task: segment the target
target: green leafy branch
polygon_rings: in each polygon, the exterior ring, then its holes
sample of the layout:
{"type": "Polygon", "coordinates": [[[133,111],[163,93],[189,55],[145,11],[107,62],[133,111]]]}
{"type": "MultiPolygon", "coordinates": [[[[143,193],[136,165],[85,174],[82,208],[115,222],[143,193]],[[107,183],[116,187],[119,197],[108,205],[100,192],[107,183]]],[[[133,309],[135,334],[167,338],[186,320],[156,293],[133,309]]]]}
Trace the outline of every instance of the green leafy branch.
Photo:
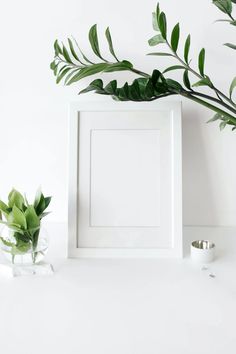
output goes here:
{"type": "MultiPolygon", "coordinates": [[[[149,53],[149,55],[165,56],[166,55],[171,56],[179,61],[181,65],[174,65],[164,70],[163,73],[180,69],[184,70],[183,79],[184,85],[191,91],[183,94],[186,97],[209,108],[207,101],[200,100],[196,97],[200,97],[224,107],[227,110],[231,112],[235,115],[236,113],[236,104],[233,102],[232,97],[233,90],[236,85],[235,78],[231,83],[229,92],[230,94],[228,97],[215,86],[209,76],[205,74],[205,49],[202,48],[198,56],[198,71],[194,70],[190,65],[189,55],[191,42],[191,37],[189,34],[185,40],[184,51],[184,58],[181,58],[177,52],[180,38],[180,29],[179,22],[175,25],[171,33],[171,39],[168,41],[167,34],[167,22],[165,13],[160,11],[159,3],[153,15],[153,29],[159,33],[149,40],[149,44],[152,46],[164,43],[168,46],[170,53],[163,52],[149,53]],[[216,97],[204,94],[195,90],[195,87],[199,87],[201,86],[206,86],[216,93],[216,97]],[[197,77],[198,81],[192,84],[190,82],[189,73],[197,77]]],[[[229,118],[226,114],[219,111],[211,106],[211,107],[216,113],[216,114],[211,121],[219,119],[223,121],[219,127],[224,128],[226,124],[235,125],[235,119],[229,118]]]]}
{"type": "Polygon", "coordinates": [[[57,40],[54,43],[55,56],[53,61],[50,65],[50,67],[53,71],[56,78],[57,83],[64,79],[64,84],[68,86],[84,78],[95,74],[122,71],[130,71],[147,77],[148,75],[134,68],[132,64],[126,60],[119,61],[115,53],[110,32],[109,27],[105,30],[105,36],[108,43],[109,50],[112,56],[115,60],[115,62],[109,61],[102,56],[99,45],[97,31],[97,26],[96,24],[91,27],[89,34],[89,40],[93,53],[101,60],[95,63],[82,52],[76,40],[68,38],[66,46],[65,43],[59,44],[57,40]]]}
{"type": "MultiPolygon", "coordinates": [[[[230,18],[228,19],[220,19],[215,21],[218,22],[227,22],[232,25],[235,26],[236,26],[236,21],[232,14],[233,8],[233,4],[236,4],[236,0],[213,0],[213,4],[225,14],[230,18]]],[[[225,43],[224,45],[232,49],[236,50],[236,45],[231,43],[225,43]]]]}
{"type": "MultiPolygon", "coordinates": [[[[175,58],[180,64],[168,67],[162,72],[159,70],[154,70],[152,74],[148,74],[134,68],[131,62],[124,60],[120,61],[115,53],[109,28],[107,28],[105,34],[110,53],[115,61],[109,61],[102,55],[100,51],[96,25],[92,26],[89,32],[89,40],[91,48],[95,56],[99,58],[99,62],[95,62],[85,56],[74,39],[68,39],[67,44],[59,44],[57,39],[54,44],[55,55],[51,67],[58,83],[63,79],[65,85],[69,85],[78,81],[88,76],[106,72],[130,71],[140,76],[130,84],[126,83],[121,87],[117,87],[117,81],[113,80],[105,86],[100,78],[93,81],[84,89],[79,93],[85,93],[91,91],[100,94],[111,95],[114,99],[122,101],[151,101],[172,95],[180,95],[206,107],[214,111],[215,115],[210,121],[220,120],[220,128],[222,129],[227,125],[231,125],[233,130],[236,129],[236,105],[232,98],[233,91],[236,86],[236,77],[231,83],[228,96],[215,86],[209,76],[205,71],[205,50],[203,47],[198,56],[198,69],[196,70],[190,65],[191,61],[189,58],[191,42],[191,37],[189,34],[185,40],[183,58],[178,52],[180,37],[180,26],[178,22],[172,30],[169,39],[168,32],[166,14],[160,10],[159,4],[157,4],[156,10],[153,14],[153,27],[156,33],[149,41],[150,46],[156,46],[162,44],[167,44],[168,51],[150,53],[148,54],[162,57],[166,56],[175,58]],[[177,70],[183,70],[183,82],[181,83],[166,77],[167,73],[176,71],[177,70]],[[205,94],[195,88],[207,87],[213,94],[205,94]],[[191,83],[192,77],[196,77],[197,81],[191,83]]],[[[213,2],[219,9],[230,17],[230,23],[235,25],[232,13],[232,3],[236,3],[236,0],[215,0],[213,2]]]]}

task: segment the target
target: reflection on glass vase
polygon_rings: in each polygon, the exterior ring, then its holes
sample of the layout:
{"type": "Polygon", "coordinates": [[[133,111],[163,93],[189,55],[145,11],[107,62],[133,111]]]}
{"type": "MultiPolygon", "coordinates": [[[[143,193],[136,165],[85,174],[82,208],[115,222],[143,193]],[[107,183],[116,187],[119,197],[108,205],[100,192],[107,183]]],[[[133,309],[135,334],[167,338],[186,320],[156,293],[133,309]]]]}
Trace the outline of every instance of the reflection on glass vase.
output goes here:
{"type": "Polygon", "coordinates": [[[3,253],[5,257],[11,264],[16,265],[33,265],[38,263],[42,261],[48,249],[48,235],[45,229],[39,226],[39,227],[32,229],[18,231],[20,230],[13,227],[5,226],[1,229],[0,236],[0,246],[3,253]]]}

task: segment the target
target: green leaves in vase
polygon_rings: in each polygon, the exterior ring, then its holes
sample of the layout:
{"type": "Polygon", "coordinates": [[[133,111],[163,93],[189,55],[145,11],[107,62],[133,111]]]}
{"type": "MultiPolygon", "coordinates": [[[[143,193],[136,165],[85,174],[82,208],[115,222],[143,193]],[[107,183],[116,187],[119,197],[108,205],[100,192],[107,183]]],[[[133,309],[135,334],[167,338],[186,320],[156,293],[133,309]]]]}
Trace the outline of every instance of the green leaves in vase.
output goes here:
{"type": "Polygon", "coordinates": [[[10,239],[5,239],[0,234],[0,239],[4,245],[11,248],[11,253],[14,255],[27,252],[31,248],[34,250],[37,246],[41,222],[42,218],[49,213],[45,211],[51,202],[51,197],[45,197],[42,192],[38,190],[33,204],[29,204],[27,198],[23,196],[20,192],[15,189],[12,189],[8,196],[8,202],[6,203],[0,200],[0,223],[6,225],[11,230],[12,238],[10,239]]]}

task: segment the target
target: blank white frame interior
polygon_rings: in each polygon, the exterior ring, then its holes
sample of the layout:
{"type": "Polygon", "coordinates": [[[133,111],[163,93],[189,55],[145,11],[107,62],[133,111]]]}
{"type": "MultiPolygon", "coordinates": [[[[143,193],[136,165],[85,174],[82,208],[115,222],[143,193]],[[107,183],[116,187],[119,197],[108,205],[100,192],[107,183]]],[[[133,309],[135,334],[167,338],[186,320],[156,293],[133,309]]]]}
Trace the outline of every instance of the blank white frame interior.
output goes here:
{"type": "Polygon", "coordinates": [[[182,173],[181,102],[135,102],[86,103],[75,102],[71,104],[70,110],[69,185],[69,197],[68,220],[69,226],[68,257],[182,257],[182,173]]]}

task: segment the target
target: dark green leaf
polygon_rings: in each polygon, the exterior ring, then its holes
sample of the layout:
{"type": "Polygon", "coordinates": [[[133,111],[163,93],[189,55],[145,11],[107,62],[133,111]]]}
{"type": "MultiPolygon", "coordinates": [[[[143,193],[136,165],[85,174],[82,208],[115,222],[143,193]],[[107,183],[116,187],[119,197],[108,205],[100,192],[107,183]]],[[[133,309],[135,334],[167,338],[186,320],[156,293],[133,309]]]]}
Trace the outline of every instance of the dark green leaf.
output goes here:
{"type": "Polygon", "coordinates": [[[55,61],[54,61],[50,63],[50,69],[53,70],[55,69],[56,65],[55,61]]]}
{"type": "Polygon", "coordinates": [[[30,235],[29,235],[27,231],[27,233],[25,232],[21,233],[23,232],[20,233],[18,232],[14,232],[14,237],[16,240],[16,241],[20,240],[24,242],[29,242],[31,239],[30,235]]]}
{"type": "Polygon", "coordinates": [[[120,71],[129,70],[133,67],[132,63],[131,63],[127,61],[124,61],[120,62],[112,64],[107,64],[106,69],[105,67],[104,72],[111,72],[120,71]]]}
{"type": "Polygon", "coordinates": [[[48,207],[51,201],[52,197],[50,195],[49,197],[45,197],[44,199],[45,203],[45,209],[44,210],[48,207]]]}
{"type": "Polygon", "coordinates": [[[120,61],[117,58],[116,54],[115,54],[113,46],[112,39],[109,28],[108,26],[105,32],[106,37],[108,42],[110,52],[117,61],[120,61]]]}
{"type": "Polygon", "coordinates": [[[184,85],[185,85],[187,89],[191,90],[191,86],[188,74],[188,70],[185,70],[183,75],[183,79],[184,85]]]}
{"type": "Polygon", "coordinates": [[[177,23],[174,28],[171,35],[171,46],[174,52],[176,52],[178,48],[179,41],[180,31],[179,23],[177,23]]]}
{"type": "Polygon", "coordinates": [[[78,56],[75,51],[73,44],[70,38],[68,38],[68,42],[69,44],[70,50],[73,56],[76,60],[82,64],[78,56]]]}
{"type": "MultiPolygon", "coordinates": [[[[80,48],[75,38],[72,37],[80,53],[85,61],[90,64],[95,64],[87,58],[80,48]]],[[[84,65],[82,62],[81,63],[84,65]]]]}
{"type": "Polygon", "coordinates": [[[77,73],[79,73],[81,69],[79,68],[78,68],[71,70],[71,71],[65,78],[64,82],[65,86],[70,79],[71,77],[72,79],[72,75],[73,76],[77,73]]]}
{"type": "Polygon", "coordinates": [[[58,70],[59,63],[57,63],[54,68],[53,73],[54,71],[54,76],[58,75],[57,74],[57,68],[58,70]]]}
{"type": "Polygon", "coordinates": [[[184,58],[186,63],[188,64],[189,59],[188,59],[190,47],[191,42],[191,38],[190,34],[189,34],[185,42],[184,51],[184,58]]]}
{"type": "Polygon", "coordinates": [[[172,90],[178,92],[179,92],[183,90],[182,86],[176,81],[171,79],[166,79],[166,84],[167,82],[168,87],[172,92],[172,90]]]}
{"type": "Polygon", "coordinates": [[[181,69],[185,69],[185,67],[180,65],[175,65],[170,67],[169,67],[163,71],[163,74],[170,71],[181,69]]]}
{"type": "Polygon", "coordinates": [[[224,129],[227,124],[227,121],[222,121],[219,126],[221,131],[224,129]]]}
{"type": "Polygon", "coordinates": [[[146,55],[157,56],[168,56],[173,57],[173,55],[169,53],[161,52],[155,52],[153,53],[149,53],[146,55]]]}
{"type": "Polygon", "coordinates": [[[205,56],[205,50],[204,48],[200,51],[199,55],[198,62],[199,71],[202,76],[204,76],[204,72],[205,56]]]}
{"type": "Polygon", "coordinates": [[[100,64],[95,64],[84,68],[82,69],[77,73],[73,76],[72,77],[66,84],[67,85],[71,85],[71,84],[80,80],[88,76],[90,76],[103,71],[107,68],[109,64],[103,63],[98,63],[100,64]]]}
{"type": "Polygon", "coordinates": [[[217,6],[221,11],[227,14],[231,14],[232,12],[232,4],[231,0],[213,0],[213,4],[217,6]]]}
{"type": "Polygon", "coordinates": [[[163,38],[166,39],[167,37],[167,24],[166,17],[164,12],[161,12],[158,19],[158,25],[163,38]]]}
{"type": "Polygon", "coordinates": [[[229,94],[230,92],[230,99],[232,96],[233,91],[236,86],[236,77],[233,78],[235,79],[233,79],[231,84],[230,87],[229,94]]]}
{"type": "Polygon", "coordinates": [[[57,76],[56,83],[58,84],[63,78],[63,77],[72,69],[67,67],[57,76]]]}
{"type": "Polygon", "coordinates": [[[217,120],[222,120],[223,117],[222,114],[218,113],[216,113],[211,119],[206,122],[208,123],[213,122],[217,120]]]}
{"type": "Polygon", "coordinates": [[[118,81],[114,80],[112,81],[106,85],[104,89],[106,92],[107,93],[112,95],[116,94],[117,86],[117,82],[118,81]]]}
{"type": "Polygon", "coordinates": [[[232,49],[236,50],[236,45],[235,45],[231,43],[225,43],[224,45],[232,49]]]}
{"type": "Polygon", "coordinates": [[[99,45],[98,41],[97,30],[97,25],[95,24],[90,28],[89,35],[89,39],[91,47],[93,51],[100,59],[104,60],[100,53],[99,45]]]}
{"type": "Polygon", "coordinates": [[[227,22],[231,23],[233,21],[226,19],[219,19],[213,22],[227,22]]]}
{"type": "Polygon", "coordinates": [[[162,43],[165,43],[165,39],[161,36],[163,35],[158,34],[160,35],[156,35],[150,39],[149,40],[148,42],[150,46],[155,46],[162,43]]]}
{"type": "Polygon", "coordinates": [[[89,84],[89,86],[81,91],[80,92],[79,94],[86,93],[92,91],[102,91],[103,93],[103,83],[101,79],[97,79],[95,80],[89,84]]]}
{"type": "Polygon", "coordinates": [[[62,50],[59,44],[58,45],[58,41],[57,39],[54,43],[54,45],[55,55],[58,56],[59,54],[63,54],[62,51],[62,50]]]}
{"type": "Polygon", "coordinates": [[[65,46],[63,44],[63,55],[66,61],[69,63],[73,64],[73,63],[65,46]]]}

